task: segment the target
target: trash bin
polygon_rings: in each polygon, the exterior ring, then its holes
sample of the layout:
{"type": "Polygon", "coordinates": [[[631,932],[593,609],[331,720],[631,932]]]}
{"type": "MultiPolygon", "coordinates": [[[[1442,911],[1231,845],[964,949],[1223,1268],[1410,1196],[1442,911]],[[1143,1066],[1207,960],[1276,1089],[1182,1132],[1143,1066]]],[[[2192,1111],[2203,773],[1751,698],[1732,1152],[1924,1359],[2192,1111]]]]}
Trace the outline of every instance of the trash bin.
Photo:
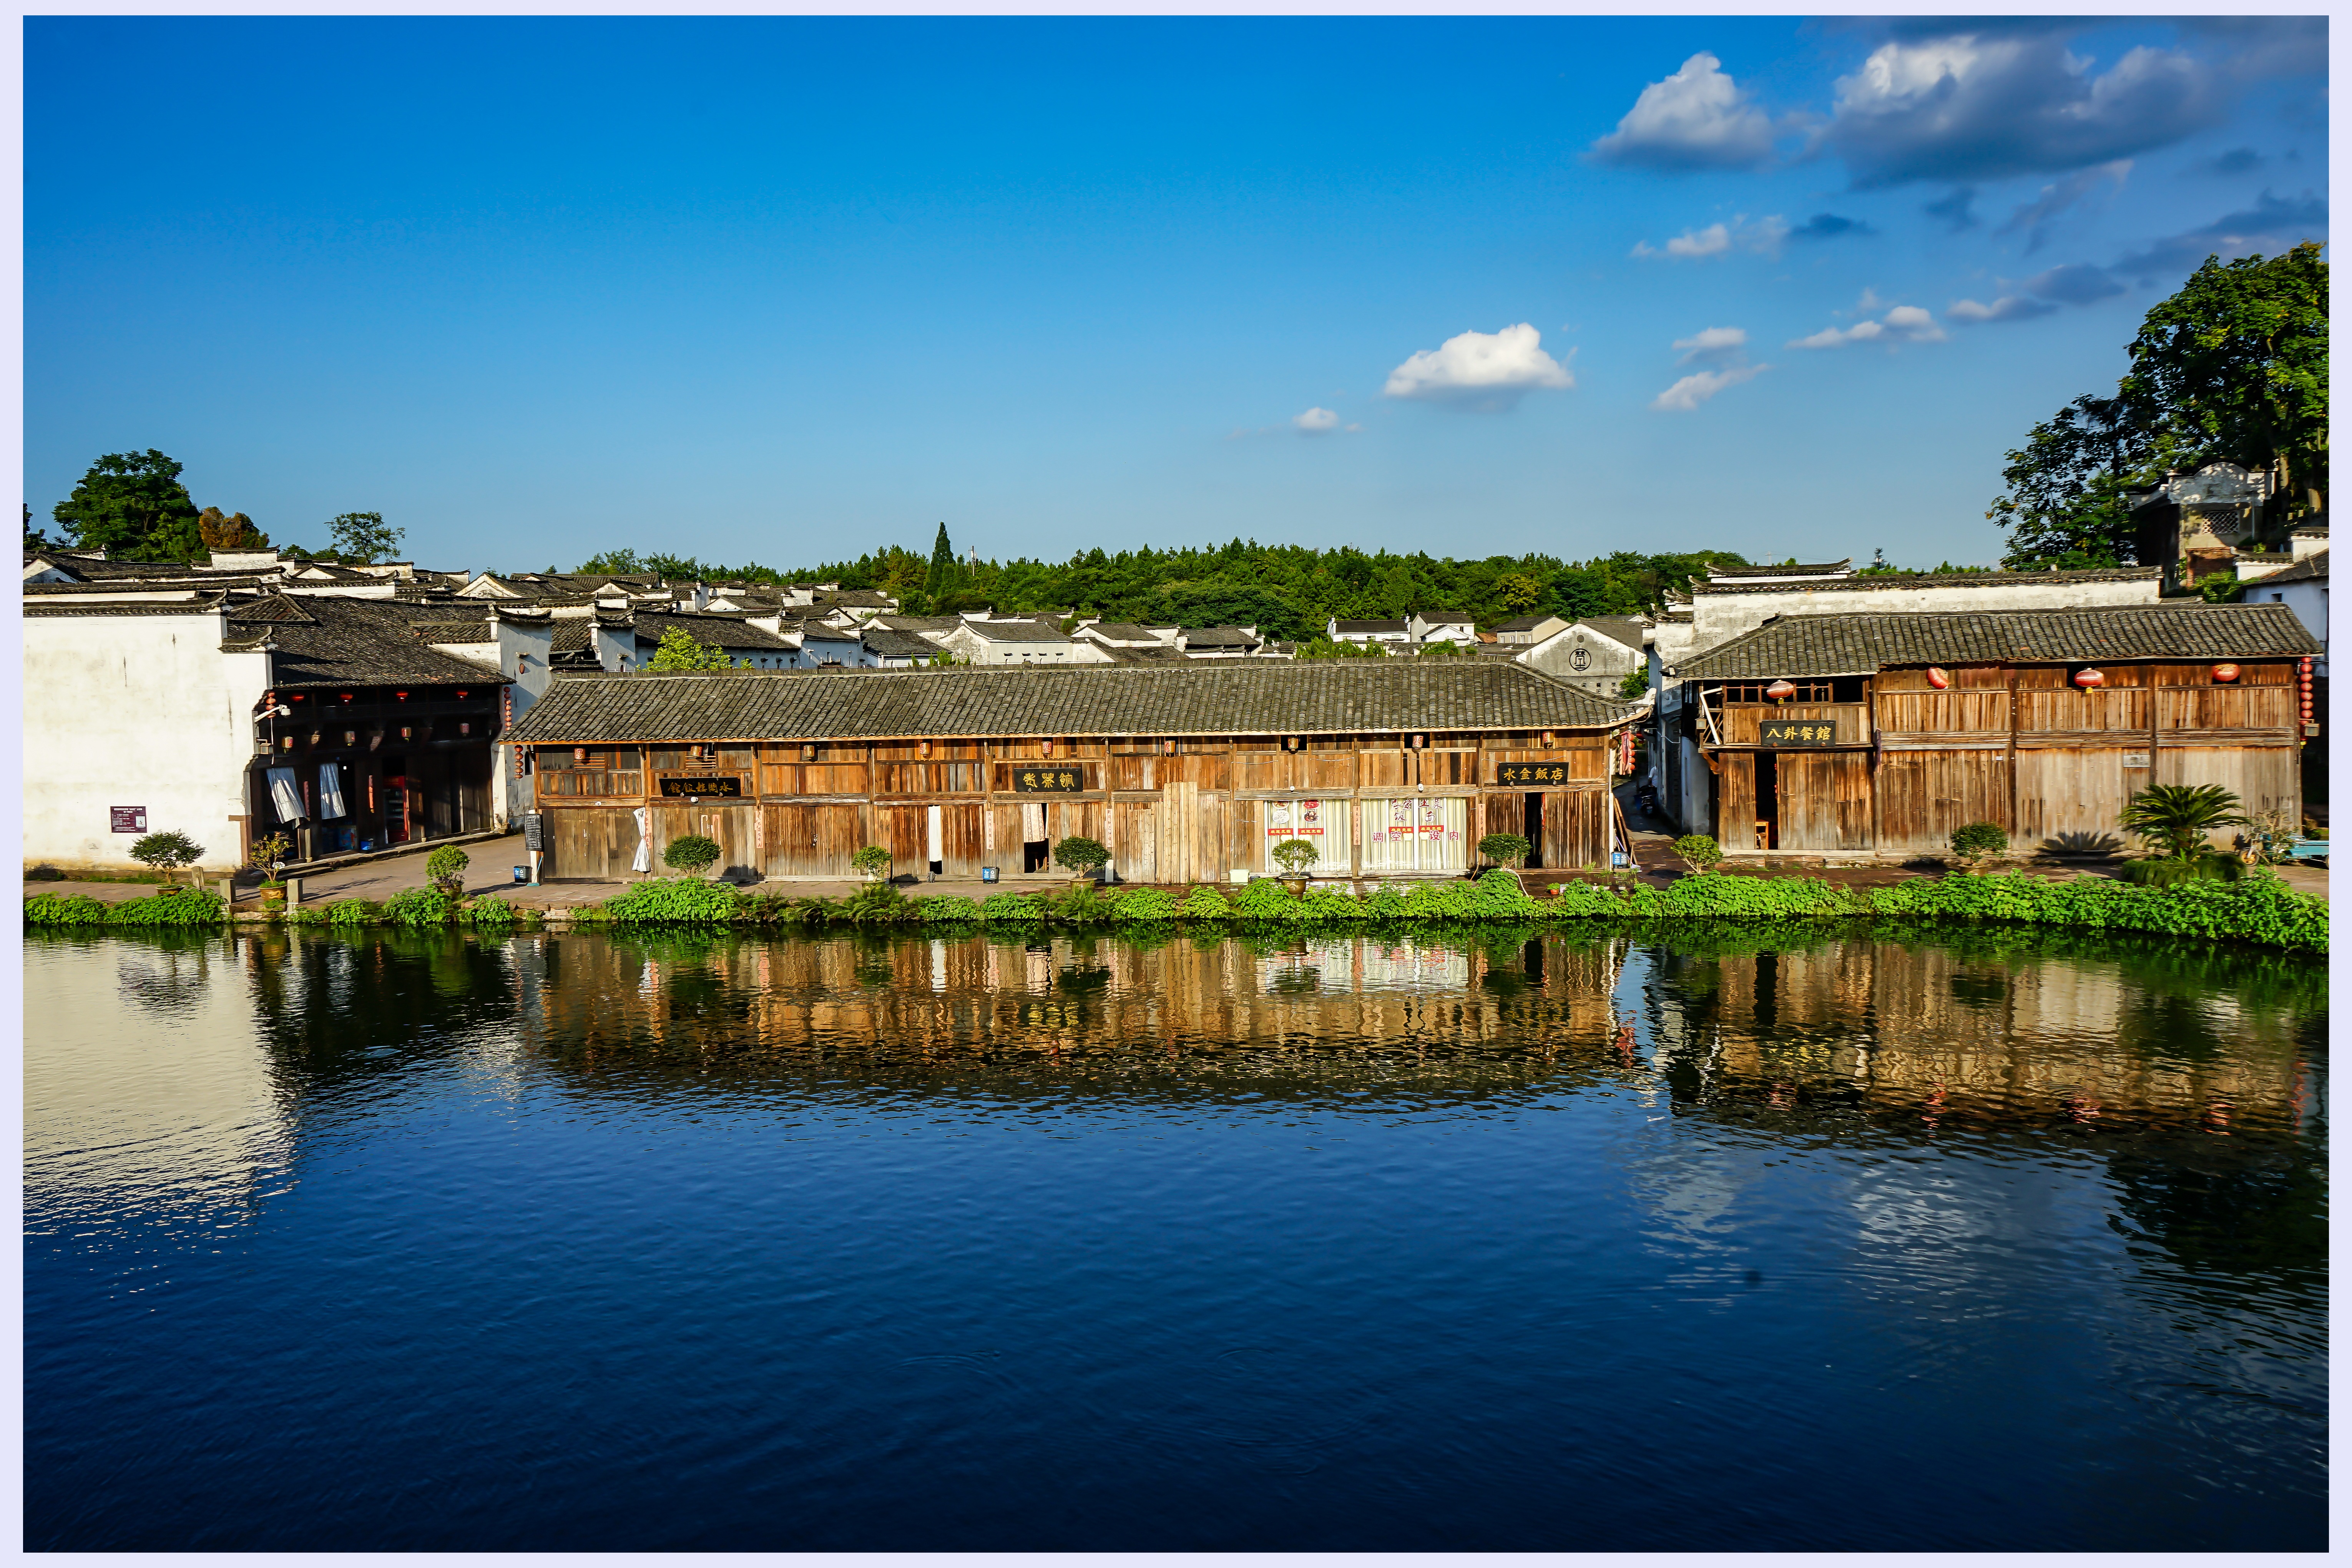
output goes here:
{"type": "Polygon", "coordinates": [[[518,884],[526,884],[529,879],[529,867],[521,865],[516,865],[511,868],[513,881],[518,884]]]}

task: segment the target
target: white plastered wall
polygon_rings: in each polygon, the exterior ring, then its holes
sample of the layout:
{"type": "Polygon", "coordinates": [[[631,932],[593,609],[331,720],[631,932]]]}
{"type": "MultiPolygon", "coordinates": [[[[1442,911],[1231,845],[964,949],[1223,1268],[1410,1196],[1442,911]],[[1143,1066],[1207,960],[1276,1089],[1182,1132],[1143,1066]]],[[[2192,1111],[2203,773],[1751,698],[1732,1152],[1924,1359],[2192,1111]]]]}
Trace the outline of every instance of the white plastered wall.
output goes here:
{"type": "Polygon", "coordinates": [[[110,831],[110,806],[144,806],[149,832],[183,831],[205,847],[202,868],[227,872],[241,864],[247,768],[253,756],[254,711],[270,680],[267,653],[223,653],[226,619],[216,608],[193,613],[36,616],[24,618],[24,855],[27,868],[138,869],[127,852],[140,835],[110,831]]]}

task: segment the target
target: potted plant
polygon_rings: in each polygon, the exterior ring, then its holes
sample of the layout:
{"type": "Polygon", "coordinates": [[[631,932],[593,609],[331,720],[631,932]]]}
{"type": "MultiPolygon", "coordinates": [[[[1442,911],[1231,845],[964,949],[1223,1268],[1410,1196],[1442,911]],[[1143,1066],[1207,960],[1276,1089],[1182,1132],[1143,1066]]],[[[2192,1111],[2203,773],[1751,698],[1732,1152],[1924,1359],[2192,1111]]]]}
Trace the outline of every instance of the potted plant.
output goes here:
{"type": "Polygon", "coordinates": [[[146,835],[133,843],[129,852],[133,859],[163,873],[168,885],[174,869],[193,864],[205,854],[204,847],[176,830],[146,835]]]}
{"type": "Polygon", "coordinates": [[[1111,858],[1109,850],[1097,841],[1082,836],[1061,839],[1054,850],[1054,861],[1074,873],[1074,884],[1082,886],[1092,882],[1097,873],[1111,858]]]}
{"type": "Polygon", "coordinates": [[[2009,847],[2009,836],[1999,825],[1988,821],[1966,824],[1954,830],[1948,841],[1954,857],[1971,873],[1979,872],[1984,862],[2005,853],[2009,847]]]}
{"type": "Polygon", "coordinates": [[[1307,890],[1308,876],[1313,867],[1319,859],[1319,849],[1311,842],[1298,837],[1276,843],[1269,851],[1270,856],[1285,872],[1284,884],[1295,898],[1303,898],[1307,890]]]}
{"type": "MultiPolygon", "coordinates": [[[[1532,846],[1528,838],[1520,835],[1498,832],[1486,835],[1478,843],[1478,852],[1483,858],[1492,863],[1511,868],[1517,877],[1532,852],[1532,846]]],[[[1521,883],[1524,888],[1524,878],[1518,877],[1521,883]]]]}
{"type": "Polygon", "coordinates": [[[283,908],[285,894],[282,872],[292,844],[289,837],[281,832],[267,836],[252,844],[247,858],[248,866],[261,873],[262,879],[257,890],[261,905],[265,911],[273,911],[283,908]]]}
{"type": "Polygon", "coordinates": [[[445,845],[428,854],[425,868],[428,879],[453,902],[464,897],[463,873],[469,864],[469,857],[460,848],[453,845],[445,845]]]}
{"type": "Polygon", "coordinates": [[[687,835],[672,840],[664,851],[665,865],[689,876],[700,876],[720,858],[721,848],[714,840],[703,835],[687,835]]]}
{"type": "Polygon", "coordinates": [[[1705,875],[1719,864],[1723,857],[1719,845],[1712,837],[1705,835],[1688,835],[1674,840],[1670,850],[1683,861],[1691,875],[1705,875]]]}
{"type": "Polygon", "coordinates": [[[851,858],[851,865],[868,881],[878,881],[886,879],[894,858],[890,851],[883,847],[869,845],[855,852],[851,858]]]}
{"type": "Polygon", "coordinates": [[[2193,879],[2233,879],[2243,871],[2235,856],[2213,852],[2208,836],[2221,827],[2246,825],[2239,796],[2216,785],[2152,785],[2134,795],[2122,812],[2119,826],[2146,841],[2157,853],[2143,860],[2126,863],[2121,869],[2126,880],[2158,887],[2193,879]]]}

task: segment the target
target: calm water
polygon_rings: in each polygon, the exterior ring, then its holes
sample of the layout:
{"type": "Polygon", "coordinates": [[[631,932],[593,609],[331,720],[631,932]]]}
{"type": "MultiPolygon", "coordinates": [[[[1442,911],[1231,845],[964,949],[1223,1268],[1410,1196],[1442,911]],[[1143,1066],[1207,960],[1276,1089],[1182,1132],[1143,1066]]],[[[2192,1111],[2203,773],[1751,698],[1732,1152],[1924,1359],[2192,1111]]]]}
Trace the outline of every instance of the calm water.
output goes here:
{"type": "Polygon", "coordinates": [[[582,935],[362,938],[26,939],[26,1544],[39,1548],[2303,1548],[2325,1546],[2325,979],[2296,963],[2010,935],[1943,945],[1846,937],[1436,942],[657,941],[582,935]]]}

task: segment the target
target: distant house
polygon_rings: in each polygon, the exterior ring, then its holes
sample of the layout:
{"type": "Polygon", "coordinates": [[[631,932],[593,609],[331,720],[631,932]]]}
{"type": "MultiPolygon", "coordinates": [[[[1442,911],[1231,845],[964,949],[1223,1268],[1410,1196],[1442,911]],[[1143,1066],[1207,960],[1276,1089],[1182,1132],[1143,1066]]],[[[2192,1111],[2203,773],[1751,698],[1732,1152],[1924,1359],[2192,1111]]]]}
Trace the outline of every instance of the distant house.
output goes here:
{"type": "Polygon", "coordinates": [[[1412,642],[1418,646],[1436,642],[1448,642],[1465,648],[1478,641],[1474,616],[1454,610],[1413,611],[1407,618],[1412,642]]]}
{"type": "Polygon", "coordinates": [[[1559,616],[1550,615],[1532,615],[1504,621],[1493,631],[1492,641],[1517,647],[1528,647],[1542,642],[1571,624],[1559,616]]]}
{"type": "Polygon", "coordinates": [[[860,634],[860,641],[877,667],[884,668],[908,668],[929,664],[944,650],[938,643],[920,634],[870,626],[860,634]]]}
{"type": "Polygon", "coordinates": [[[1258,655],[1264,644],[1255,627],[1225,626],[1202,628],[1181,628],[1178,634],[1178,645],[1189,659],[1215,659],[1246,658],[1258,655]]]}
{"type": "Polygon", "coordinates": [[[1175,646],[1173,630],[1164,637],[1160,631],[1138,625],[1088,618],[1080,621],[1071,634],[1075,637],[1086,638],[1110,647],[1137,649],[1175,646]]]}
{"type": "Polygon", "coordinates": [[[1409,647],[1413,640],[1410,621],[1403,619],[1375,619],[1344,620],[1331,616],[1327,622],[1327,637],[1332,641],[1381,646],[1392,648],[1409,647]]]}
{"type": "Polygon", "coordinates": [[[1647,666],[1644,623],[1633,618],[1591,617],[1564,627],[1541,642],[1517,652],[1516,659],[1601,697],[1615,700],[1625,675],[1647,666]]]}
{"type": "Polygon", "coordinates": [[[754,668],[792,668],[802,663],[800,646],[783,637],[735,616],[640,610],[634,615],[637,668],[642,670],[650,663],[664,636],[674,630],[685,630],[699,643],[722,649],[736,663],[754,668]]]}
{"type": "Polygon", "coordinates": [[[1110,662],[1098,644],[1075,642],[1052,626],[1030,620],[994,621],[968,619],[961,626],[936,638],[940,646],[953,654],[959,663],[973,665],[1067,665],[1110,662]]]}

